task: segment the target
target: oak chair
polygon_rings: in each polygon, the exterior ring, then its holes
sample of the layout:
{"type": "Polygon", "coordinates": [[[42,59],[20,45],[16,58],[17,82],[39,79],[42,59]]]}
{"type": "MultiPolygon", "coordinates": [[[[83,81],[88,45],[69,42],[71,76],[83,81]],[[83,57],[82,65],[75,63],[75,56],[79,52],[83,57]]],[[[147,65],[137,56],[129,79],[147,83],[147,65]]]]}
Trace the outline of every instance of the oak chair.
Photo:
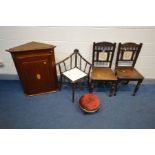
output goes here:
{"type": "Polygon", "coordinates": [[[60,85],[59,87],[61,91],[62,83],[63,78],[68,80],[72,85],[72,102],[74,102],[75,91],[75,87],[77,83],[81,80],[85,78],[87,78],[88,89],[89,87],[89,81],[90,71],[92,66],[87,60],[83,58],[81,54],[80,54],[78,49],[75,49],[73,53],[69,56],[60,62],[56,64],[59,68],[60,74],[60,85]]]}
{"type": "Polygon", "coordinates": [[[117,76],[116,78],[115,74],[111,68],[114,55],[115,47],[116,47],[116,43],[106,42],[101,42],[95,43],[94,41],[93,46],[92,64],[93,65],[92,69],[91,78],[91,91],[93,91],[94,83],[97,82],[101,81],[104,82],[111,82],[111,88],[109,96],[116,95],[115,92],[117,80],[117,76]]]}
{"type": "Polygon", "coordinates": [[[133,96],[135,96],[144,78],[138,71],[134,68],[138,57],[142,46],[142,43],[138,44],[131,42],[127,42],[129,43],[123,43],[125,44],[119,43],[117,55],[115,68],[115,72],[118,79],[118,85],[121,82],[125,82],[125,84],[128,84],[130,80],[131,81],[137,81],[137,84],[133,92],[133,96]]]}

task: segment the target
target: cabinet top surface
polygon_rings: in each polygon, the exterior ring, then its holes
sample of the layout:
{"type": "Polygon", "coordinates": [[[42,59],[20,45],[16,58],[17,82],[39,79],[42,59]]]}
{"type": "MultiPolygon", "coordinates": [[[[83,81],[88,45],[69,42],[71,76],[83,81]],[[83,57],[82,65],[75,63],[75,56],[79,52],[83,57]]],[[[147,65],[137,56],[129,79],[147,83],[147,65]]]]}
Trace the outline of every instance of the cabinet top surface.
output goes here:
{"type": "Polygon", "coordinates": [[[52,45],[38,42],[31,41],[33,42],[31,42],[24,44],[11,48],[5,51],[12,52],[17,52],[28,51],[32,51],[33,49],[33,51],[37,50],[50,49],[54,48],[56,46],[52,45]]]}

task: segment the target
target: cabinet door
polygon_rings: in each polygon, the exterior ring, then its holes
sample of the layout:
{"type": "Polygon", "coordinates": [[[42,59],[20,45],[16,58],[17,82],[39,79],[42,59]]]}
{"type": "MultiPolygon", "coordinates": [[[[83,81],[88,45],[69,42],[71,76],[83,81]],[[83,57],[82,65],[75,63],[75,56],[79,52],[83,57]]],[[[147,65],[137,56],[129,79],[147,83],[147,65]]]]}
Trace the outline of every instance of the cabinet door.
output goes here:
{"type": "Polygon", "coordinates": [[[53,78],[53,76],[55,77],[57,76],[52,74],[55,74],[52,67],[51,56],[49,55],[45,55],[47,56],[41,56],[25,58],[21,60],[21,68],[20,66],[21,72],[21,76],[23,83],[25,91],[26,94],[30,95],[35,94],[42,93],[50,91],[54,91],[56,87],[56,78],[53,78]]]}

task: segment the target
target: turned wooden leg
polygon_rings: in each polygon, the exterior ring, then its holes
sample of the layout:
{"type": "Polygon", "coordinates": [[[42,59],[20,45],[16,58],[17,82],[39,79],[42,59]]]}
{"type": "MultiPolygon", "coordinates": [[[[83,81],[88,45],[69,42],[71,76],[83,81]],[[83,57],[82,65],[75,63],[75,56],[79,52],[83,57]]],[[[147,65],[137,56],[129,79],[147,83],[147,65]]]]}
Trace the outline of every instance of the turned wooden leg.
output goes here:
{"type": "Polygon", "coordinates": [[[130,81],[125,81],[124,83],[126,86],[129,82],[130,81]]]}
{"type": "Polygon", "coordinates": [[[118,88],[120,81],[118,79],[115,86],[115,94],[114,95],[116,96],[118,89],[118,88]]]}
{"type": "Polygon", "coordinates": [[[139,88],[142,82],[142,80],[140,80],[138,81],[133,93],[133,96],[135,96],[137,91],[138,91],[139,88]]]}
{"type": "Polygon", "coordinates": [[[94,84],[92,80],[90,83],[90,85],[89,92],[92,93],[93,91],[94,84]]]}
{"type": "Polygon", "coordinates": [[[59,90],[61,90],[62,86],[62,75],[60,75],[60,79],[59,90]]]}
{"type": "Polygon", "coordinates": [[[109,96],[111,97],[113,95],[115,88],[115,82],[112,82],[112,84],[109,96]]]}
{"type": "Polygon", "coordinates": [[[114,96],[116,96],[117,90],[117,80],[115,83],[114,94],[114,96]]]}
{"type": "Polygon", "coordinates": [[[75,90],[75,83],[72,83],[72,102],[74,102],[75,90]]]}
{"type": "Polygon", "coordinates": [[[87,83],[89,92],[90,92],[90,80],[88,75],[88,79],[87,83]]]}

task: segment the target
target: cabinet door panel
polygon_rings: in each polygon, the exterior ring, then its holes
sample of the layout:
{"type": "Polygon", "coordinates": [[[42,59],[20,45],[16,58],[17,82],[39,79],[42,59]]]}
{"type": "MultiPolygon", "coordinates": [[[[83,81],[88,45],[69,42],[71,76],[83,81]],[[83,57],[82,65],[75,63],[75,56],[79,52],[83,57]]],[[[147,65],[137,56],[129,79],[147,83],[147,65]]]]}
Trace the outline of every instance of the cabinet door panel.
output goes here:
{"type": "Polygon", "coordinates": [[[52,74],[52,68],[50,61],[49,62],[50,56],[45,56],[47,57],[40,57],[32,59],[23,59],[21,62],[22,77],[25,90],[27,94],[35,94],[44,92],[48,91],[52,91],[55,86],[55,82],[53,81],[52,74]]]}

